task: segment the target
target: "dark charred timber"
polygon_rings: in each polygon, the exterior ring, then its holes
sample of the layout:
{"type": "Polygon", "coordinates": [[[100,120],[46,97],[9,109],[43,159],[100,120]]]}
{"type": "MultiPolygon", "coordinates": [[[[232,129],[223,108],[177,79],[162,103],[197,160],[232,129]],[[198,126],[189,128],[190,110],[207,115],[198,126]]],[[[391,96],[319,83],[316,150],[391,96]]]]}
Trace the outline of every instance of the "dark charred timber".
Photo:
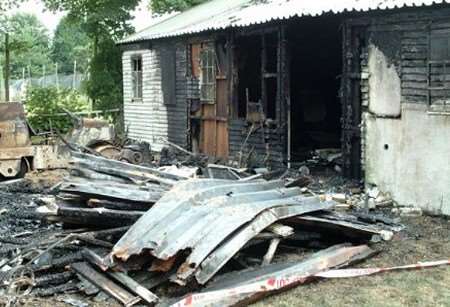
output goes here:
{"type": "Polygon", "coordinates": [[[159,298],[154,294],[150,291],[138,283],[133,279],[127,275],[121,272],[108,272],[108,275],[128,288],[129,290],[138,295],[149,304],[156,304],[159,300],[159,298]]]}
{"type": "Polygon", "coordinates": [[[72,270],[79,274],[85,278],[106,293],[112,297],[116,299],[126,306],[132,306],[140,302],[141,298],[135,296],[127,290],[123,288],[100,273],[90,266],[89,264],[83,262],[71,265],[72,270]]]}
{"type": "Polygon", "coordinates": [[[58,285],[66,283],[74,278],[75,276],[73,272],[63,272],[61,273],[57,273],[53,274],[45,275],[41,277],[35,278],[35,287],[44,287],[46,288],[51,285],[58,285]]]}
{"type": "Polygon", "coordinates": [[[77,208],[60,205],[58,208],[56,218],[60,221],[68,224],[99,227],[106,226],[114,227],[134,224],[142,215],[143,213],[139,211],[124,211],[107,209],[101,208],[95,209],[81,208],[77,208]]]}
{"type": "Polygon", "coordinates": [[[71,281],[68,281],[70,282],[64,284],[52,287],[46,288],[38,288],[33,290],[33,294],[37,296],[43,297],[47,297],[52,296],[58,294],[76,292],[78,292],[79,289],[77,284],[71,281]]]}
{"type": "Polygon", "coordinates": [[[116,210],[129,210],[146,211],[150,209],[152,207],[153,203],[147,202],[149,203],[143,202],[142,203],[136,202],[132,202],[114,201],[98,199],[89,199],[87,203],[88,206],[92,208],[104,208],[116,210]]]}

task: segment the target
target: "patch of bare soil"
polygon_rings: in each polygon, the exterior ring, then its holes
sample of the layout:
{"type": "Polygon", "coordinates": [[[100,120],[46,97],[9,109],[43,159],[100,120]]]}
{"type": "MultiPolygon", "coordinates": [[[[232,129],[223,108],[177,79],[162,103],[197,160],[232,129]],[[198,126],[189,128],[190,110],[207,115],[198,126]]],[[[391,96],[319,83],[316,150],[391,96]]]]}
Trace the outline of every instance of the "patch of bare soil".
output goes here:
{"type": "MultiPolygon", "coordinates": [[[[372,306],[450,306],[450,266],[429,269],[384,273],[372,276],[346,279],[322,280],[298,287],[286,292],[275,295],[259,302],[254,306],[372,306]]],[[[358,267],[382,267],[412,264],[419,262],[450,259],[450,222],[446,218],[419,217],[415,218],[403,219],[403,223],[407,226],[407,230],[399,234],[392,241],[376,244],[375,248],[383,250],[377,256],[358,265],[358,267]]]]}

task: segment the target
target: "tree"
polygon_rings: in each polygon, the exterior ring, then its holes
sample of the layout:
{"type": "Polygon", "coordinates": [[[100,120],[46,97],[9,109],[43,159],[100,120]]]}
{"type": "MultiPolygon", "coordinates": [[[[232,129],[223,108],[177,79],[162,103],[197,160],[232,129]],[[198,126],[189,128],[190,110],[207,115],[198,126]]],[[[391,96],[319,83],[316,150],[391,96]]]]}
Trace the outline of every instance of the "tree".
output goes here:
{"type": "Polygon", "coordinates": [[[2,22],[4,38],[7,33],[9,37],[9,43],[7,47],[5,38],[0,41],[0,49],[4,54],[0,56],[0,60],[5,66],[6,56],[6,49],[10,54],[10,64],[7,69],[10,73],[12,78],[21,78],[25,68],[26,75],[40,75],[42,71],[42,66],[51,66],[50,57],[50,38],[44,25],[34,15],[18,13],[8,18],[4,17],[2,22]]]}
{"type": "Polygon", "coordinates": [[[22,78],[24,68],[28,75],[36,73],[41,70],[43,65],[49,65],[49,38],[45,28],[34,15],[26,14],[17,14],[11,17],[4,15],[0,16],[0,61],[3,67],[5,95],[6,100],[9,100],[9,82],[10,78],[22,78]]]}
{"type": "Polygon", "coordinates": [[[139,5],[139,0],[42,0],[50,10],[60,10],[67,11],[69,18],[81,24],[83,29],[91,42],[92,50],[91,61],[89,67],[89,79],[86,84],[86,89],[88,94],[93,100],[94,104],[94,108],[104,109],[119,106],[122,102],[122,85],[121,52],[115,42],[132,33],[133,29],[130,23],[132,18],[131,13],[139,5]]]}
{"type": "Polygon", "coordinates": [[[53,62],[58,63],[60,72],[65,73],[73,73],[74,69],[74,63],[76,60],[77,71],[83,72],[87,71],[90,53],[89,46],[90,42],[87,34],[80,23],[72,18],[66,16],[61,20],[56,29],[53,40],[51,55],[53,62]]]}
{"type": "Polygon", "coordinates": [[[209,0],[150,0],[150,5],[151,11],[157,14],[162,14],[177,11],[183,11],[194,6],[205,2],[209,0]]]}

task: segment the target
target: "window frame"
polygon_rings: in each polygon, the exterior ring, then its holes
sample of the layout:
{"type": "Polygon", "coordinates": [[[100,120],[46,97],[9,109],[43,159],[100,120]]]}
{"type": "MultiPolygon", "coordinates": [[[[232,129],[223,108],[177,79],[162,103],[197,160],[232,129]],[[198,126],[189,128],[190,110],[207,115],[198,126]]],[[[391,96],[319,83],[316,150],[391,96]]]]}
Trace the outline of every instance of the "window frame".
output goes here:
{"type": "Polygon", "coordinates": [[[216,104],[216,87],[217,61],[216,56],[215,49],[213,44],[204,44],[200,52],[199,58],[200,74],[199,81],[200,93],[200,99],[201,103],[210,104],[216,104]]]}
{"type": "Polygon", "coordinates": [[[143,58],[142,54],[136,54],[131,56],[131,78],[132,98],[132,102],[138,102],[143,100],[143,58]]]}

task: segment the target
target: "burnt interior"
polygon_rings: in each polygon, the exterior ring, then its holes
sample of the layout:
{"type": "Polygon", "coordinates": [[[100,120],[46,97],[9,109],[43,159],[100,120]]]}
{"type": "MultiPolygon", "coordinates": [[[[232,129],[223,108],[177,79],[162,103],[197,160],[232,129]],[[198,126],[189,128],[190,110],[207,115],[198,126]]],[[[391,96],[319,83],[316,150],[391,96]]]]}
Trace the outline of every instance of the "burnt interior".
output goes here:
{"type": "Polygon", "coordinates": [[[262,48],[262,39],[260,35],[253,35],[251,36],[244,36],[237,39],[236,43],[237,61],[238,65],[237,66],[239,79],[238,86],[238,118],[245,118],[247,115],[247,101],[254,102],[260,102],[262,98],[261,87],[261,70],[262,56],[261,52],[262,48]]]}
{"type": "Polygon", "coordinates": [[[340,120],[341,116],[341,108],[339,96],[340,78],[342,71],[342,40],[340,28],[340,19],[335,17],[325,17],[319,19],[315,18],[300,20],[292,22],[288,30],[289,51],[290,55],[291,112],[291,155],[293,161],[303,161],[311,150],[325,148],[340,148],[341,130],[340,120]]]}

